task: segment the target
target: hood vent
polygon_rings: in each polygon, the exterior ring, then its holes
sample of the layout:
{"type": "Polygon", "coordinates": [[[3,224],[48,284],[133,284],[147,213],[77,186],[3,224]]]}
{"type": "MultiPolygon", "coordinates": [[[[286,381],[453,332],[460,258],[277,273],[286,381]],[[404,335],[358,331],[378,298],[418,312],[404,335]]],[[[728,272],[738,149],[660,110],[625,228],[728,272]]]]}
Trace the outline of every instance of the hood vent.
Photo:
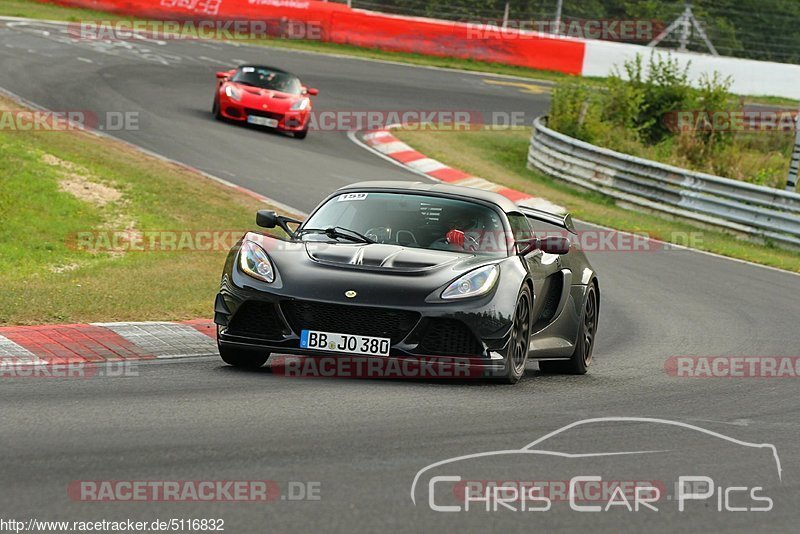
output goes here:
{"type": "Polygon", "coordinates": [[[363,245],[359,244],[349,245],[342,244],[308,243],[306,246],[309,257],[314,260],[323,263],[338,265],[344,267],[363,268],[393,271],[422,271],[437,268],[457,261],[464,257],[455,253],[444,251],[437,251],[409,248],[397,245],[379,244],[363,245]]]}

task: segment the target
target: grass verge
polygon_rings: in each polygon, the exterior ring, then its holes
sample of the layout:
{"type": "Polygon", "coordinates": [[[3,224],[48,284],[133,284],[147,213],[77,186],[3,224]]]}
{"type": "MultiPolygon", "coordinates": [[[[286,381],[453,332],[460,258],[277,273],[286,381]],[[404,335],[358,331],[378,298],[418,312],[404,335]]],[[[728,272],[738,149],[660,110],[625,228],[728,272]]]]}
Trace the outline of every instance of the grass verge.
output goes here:
{"type": "Polygon", "coordinates": [[[499,131],[393,131],[394,135],[428,156],[485,179],[537,196],[566,207],[576,218],[620,230],[652,236],[670,242],[684,244],[685,236],[696,234],[699,238],[692,241],[693,248],[796,272],[800,272],[800,254],[766,245],[762,246],[723,232],[698,227],[687,222],[667,219],[658,215],[629,210],[618,206],[614,200],[601,194],[578,189],[528,169],[526,165],[530,133],[529,129],[499,131]]]}
{"type": "Polygon", "coordinates": [[[119,17],[107,13],[85,9],[72,8],[49,3],[40,2],[36,0],[0,0],[0,15],[18,17],[46,20],[57,20],[75,22],[88,19],[97,20],[101,20],[118,19],[119,17]]]}
{"type": "MultiPolygon", "coordinates": [[[[146,155],[122,143],[80,131],[1,131],[0,136],[0,311],[0,325],[136,320],[178,320],[210,316],[226,252],[225,245],[211,245],[200,231],[232,231],[227,242],[235,241],[244,231],[255,228],[253,212],[266,206],[260,201],[189,170],[146,155]],[[119,231],[144,236],[141,246],[134,242],[103,240],[119,231]],[[158,244],[153,248],[148,243],[151,238],[158,244]]],[[[0,109],[19,109],[19,105],[0,98],[0,109]]]]}
{"type": "MultiPolygon", "coordinates": [[[[436,57],[418,54],[386,51],[339,44],[307,40],[269,39],[246,39],[248,44],[284,49],[308,51],[318,53],[391,61],[412,65],[454,69],[487,74],[513,76],[554,83],[573,77],[559,72],[536,70],[529,68],[457,58],[436,57]]],[[[87,20],[117,20],[128,17],[84,9],[72,8],[29,0],[0,0],[0,16],[12,16],[38,19],[74,21],[87,20]]],[[[745,97],[746,102],[770,106],[795,108],[800,104],[799,100],[764,95],[745,97]]],[[[599,87],[602,82],[601,78],[583,78],[590,83],[596,83],[599,87]]]]}

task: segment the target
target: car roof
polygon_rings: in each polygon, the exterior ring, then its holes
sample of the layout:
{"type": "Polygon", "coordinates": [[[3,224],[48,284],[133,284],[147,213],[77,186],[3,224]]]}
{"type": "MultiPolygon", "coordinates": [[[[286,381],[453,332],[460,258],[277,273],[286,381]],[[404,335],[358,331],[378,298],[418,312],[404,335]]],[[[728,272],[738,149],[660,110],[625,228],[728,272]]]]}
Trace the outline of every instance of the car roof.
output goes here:
{"type": "Polygon", "coordinates": [[[475,188],[439,183],[412,182],[398,181],[368,181],[351,184],[337,190],[339,191],[361,190],[396,192],[402,191],[439,194],[449,196],[465,197],[495,204],[507,213],[519,211],[519,207],[512,201],[506,197],[498,193],[475,188]]]}

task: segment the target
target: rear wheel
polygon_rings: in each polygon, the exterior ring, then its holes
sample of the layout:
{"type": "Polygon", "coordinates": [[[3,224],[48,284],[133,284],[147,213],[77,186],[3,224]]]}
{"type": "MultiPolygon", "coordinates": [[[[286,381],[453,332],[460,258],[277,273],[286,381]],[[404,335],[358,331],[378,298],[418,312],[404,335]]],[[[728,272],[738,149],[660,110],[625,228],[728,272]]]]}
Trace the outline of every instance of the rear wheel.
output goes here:
{"type": "Polygon", "coordinates": [[[229,365],[237,367],[253,369],[260,368],[265,364],[269,357],[269,353],[261,353],[250,351],[245,351],[218,345],[219,352],[222,360],[229,365]]]}
{"type": "Polygon", "coordinates": [[[505,366],[502,376],[497,377],[497,381],[506,384],[517,384],[524,374],[529,352],[531,329],[531,315],[532,301],[531,292],[528,286],[524,285],[518,299],[514,314],[512,329],[505,359],[505,366]]]}
{"type": "Polygon", "coordinates": [[[569,360],[561,361],[543,361],[539,363],[540,370],[544,372],[553,373],[582,375],[586,373],[592,361],[592,355],[598,320],[598,298],[595,286],[591,284],[588,289],[582,317],[581,325],[573,354],[569,360]]]}

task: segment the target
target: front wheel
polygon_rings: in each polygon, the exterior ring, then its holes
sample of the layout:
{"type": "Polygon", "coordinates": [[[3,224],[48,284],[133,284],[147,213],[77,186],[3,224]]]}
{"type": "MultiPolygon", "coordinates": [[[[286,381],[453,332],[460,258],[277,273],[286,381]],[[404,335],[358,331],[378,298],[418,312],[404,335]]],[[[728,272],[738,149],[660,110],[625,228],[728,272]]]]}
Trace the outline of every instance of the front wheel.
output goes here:
{"type": "Polygon", "coordinates": [[[531,315],[532,301],[531,292],[528,286],[524,285],[519,297],[515,310],[509,343],[506,351],[505,364],[502,376],[497,377],[497,382],[508,384],[517,384],[524,374],[529,352],[531,329],[531,315]]]}
{"type": "Polygon", "coordinates": [[[592,355],[597,328],[599,306],[597,292],[593,283],[589,285],[583,311],[581,325],[579,329],[578,337],[573,354],[569,360],[559,361],[543,361],[538,364],[542,372],[552,373],[582,375],[586,373],[592,362],[592,355]]]}
{"type": "Polygon", "coordinates": [[[305,129],[300,131],[294,132],[294,137],[298,139],[304,139],[307,137],[308,133],[308,128],[305,129]]]}
{"type": "Polygon", "coordinates": [[[215,99],[212,108],[212,113],[215,119],[217,120],[221,120],[222,118],[219,101],[216,97],[215,99]]]}
{"type": "Polygon", "coordinates": [[[249,351],[245,351],[229,347],[218,345],[218,349],[222,360],[229,365],[237,367],[252,369],[256,369],[261,367],[265,364],[269,357],[269,353],[260,353],[249,351]]]}

